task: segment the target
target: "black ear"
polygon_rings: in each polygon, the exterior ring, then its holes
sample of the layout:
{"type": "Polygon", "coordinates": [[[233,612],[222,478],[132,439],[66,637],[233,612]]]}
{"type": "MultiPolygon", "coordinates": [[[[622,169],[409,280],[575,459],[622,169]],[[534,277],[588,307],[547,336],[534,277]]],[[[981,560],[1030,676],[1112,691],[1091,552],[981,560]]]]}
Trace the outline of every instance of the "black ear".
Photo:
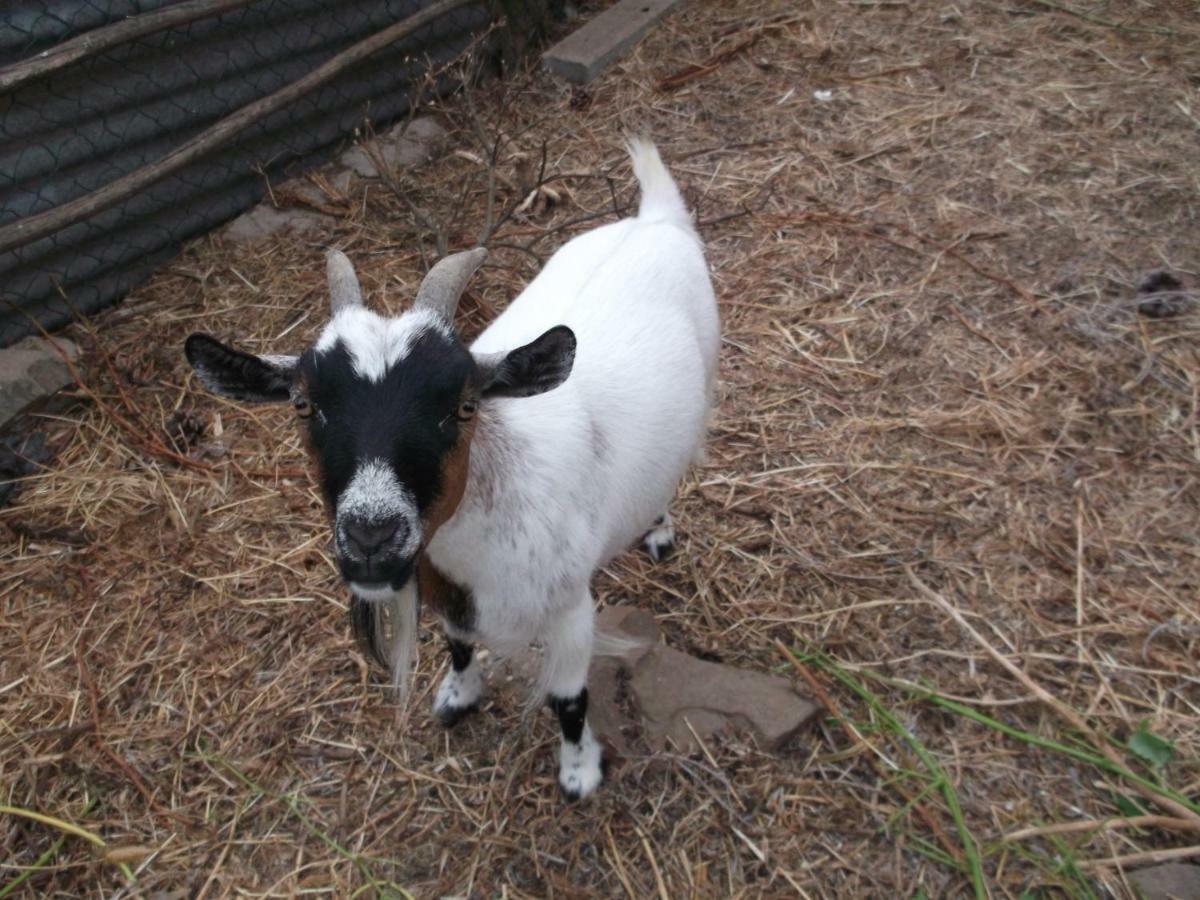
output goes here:
{"type": "Polygon", "coordinates": [[[527,397],[546,392],[560,385],[570,375],[575,357],[576,339],[571,329],[565,326],[555,326],[530,343],[504,354],[498,354],[477,360],[482,378],[481,397],[527,397]]]}
{"type": "Polygon", "coordinates": [[[236,400],[251,402],[277,402],[289,399],[293,374],[298,359],[293,356],[277,356],[261,357],[235,350],[205,334],[193,334],[185,341],[185,354],[200,380],[213,393],[236,400]]]}

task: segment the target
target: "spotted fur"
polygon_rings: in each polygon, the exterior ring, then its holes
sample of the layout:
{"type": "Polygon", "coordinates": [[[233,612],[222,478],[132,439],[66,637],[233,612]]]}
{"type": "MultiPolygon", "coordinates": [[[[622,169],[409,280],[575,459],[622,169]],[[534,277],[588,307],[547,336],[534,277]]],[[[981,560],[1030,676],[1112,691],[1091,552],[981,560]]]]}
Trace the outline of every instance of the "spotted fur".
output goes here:
{"type": "MultiPolygon", "coordinates": [[[[540,685],[559,719],[562,736],[559,782],[567,797],[586,797],[603,780],[602,750],[587,724],[586,674],[596,644],[590,579],[594,571],[643,536],[657,557],[673,542],[673,525],[662,516],[683,473],[700,452],[716,374],[720,324],[703,251],[679,192],[652,144],[635,141],[629,149],[642,194],[638,216],[580,235],[563,246],[526,290],[466,349],[450,323],[456,297],[483,256],[480,250],[443,260],[427,277],[413,309],[391,320],[365,309],[349,260],[335,252],[329,260],[332,318],[313,347],[297,358],[254,358],[201,335],[188,340],[188,358],[210,389],[246,400],[292,400],[305,417],[304,426],[332,517],[339,568],[359,599],[389,606],[392,636],[386,655],[401,686],[415,657],[417,593],[443,619],[454,663],[435,696],[435,713],[452,722],[478,703],[484,686],[470,647],[476,641],[506,653],[538,640],[546,650],[540,685]]],[[[380,619],[356,607],[355,621],[372,630],[372,648],[379,646],[380,619]]]]}

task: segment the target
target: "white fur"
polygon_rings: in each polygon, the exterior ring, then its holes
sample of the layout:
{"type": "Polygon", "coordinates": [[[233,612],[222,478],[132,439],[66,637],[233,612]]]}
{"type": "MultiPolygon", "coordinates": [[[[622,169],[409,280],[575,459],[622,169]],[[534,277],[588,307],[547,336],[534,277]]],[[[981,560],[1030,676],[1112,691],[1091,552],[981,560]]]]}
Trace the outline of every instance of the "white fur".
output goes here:
{"type": "Polygon", "coordinates": [[[482,693],[483,679],[478,661],[472,656],[470,663],[461,673],[451,668],[440,684],[434,700],[434,713],[440,716],[448,712],[465,709],[477,703],[482,693]]]}
{"type": "Polygon", "coordinates": [[[392,594],[388,601],[392,628],[389,650],[389,661],[393,684],[402,702],[407,699],[412,669],[416,664],[418,652],[417,635],[419,600],[416,578],[411,578],[405,586],[392,594]]]}
{"type": "Polygon", "coordinates": [[[294,355],[263,355],[259,357],[263,362],[285,372],[291,372],[295,367],[299,358],[294,355]]]}
{"type": "Polygon", "coordinates": [[[407,699],[412,671],[417,661],[417,648],[419,601],[416,578],[412,578],[399,590],[381,586],[365,586],[355,583],[350,584],[351,591],[363,600],[387,605],[390,621],[390,638],[388,642],[388,663],[392,677],[392,682],[401,702],[407,699]]]}
{"type": "Polygon", "coordinates": [[[390,587],[372,584],[368,585],[352,581],[349,585],[352,592],[361,599],[374,603],[389,603],[397,592],[390,587]]]}
{"type": "MultiPolygon", "coordinates": [[[[588,584],[594,570],[637,541],[665,508],[703,440],[717,365],[720,323],[703,251],[679,192],[652,144],[637,142],[629,148],[643,192],[639,215],[578,236],[559,250],[536,279],[473,344],[476,355],[502,353],[532,341],[553,326],[565,324],[575,332],[578,346],[571,375],[560,387],[535,397],[491,400],[480,407],[465,495],[458,509],[429,542],[427,550],[433,565],[471,592],[475,606],[474,638],[505,652],[540,638],[548,651],[542,684],[555,697],[573,697],[584,684],[593,645],[593,606],[588,584]]],[[[587,733],[592,745],[564,747],[560,781],[575,780],[584,796],[600,783],[599,748],[587,733]]]]}
{"type": "Polygon", "coordinates": [[[417,659],[417,648],[419,601],[416,578],[411,578],[401,589],[395,590],[387,586],[365,585],[352,582],[349,586],[354,594],[365,601],[386,605],[390,619],[390,637],[388,643],[388,663],[392,677],[393,686],[402,702],[407,699],[411,675],[417,659]]]}
{"type": "Polygon", "coordinates": [[[372,459],[359,465],[354,475],[339,500],[334,531],[335,546],[339,555],[355,557],[359,551],[347,539],[342,526],[348,519],[370,523],[399,520],[407,528],[402,545],[390,549],[403,559],[412,556],[420,545],[422,532],[416,500],[409,489],[399,481],[391,467],[384,460],[372,459]]]}
{"type": "Polygon", "coordinates": [[[448,335],[446,323],[439,315],[429,309],[415,309],[397,318],[385,318],[363,306],[349,306],[341,309],[325,327],[315,346],[317,353],[326,353],[341,341],[350,354],[355,373],[365,379],[377,382],[382,380],[389,369],[406,356],[419,336],[427,330],[436,330],[448,335]]]}
{"type": "Polygon", "coordinates": [[[593,735],[589,726],[585,724],[584,730],[579,743],[563,742],[560,747],[560,755],[559,784],[568,796],[574,798],[586,797],[597,789],[603,779],[602,758],[602,748],[593,735]]]}

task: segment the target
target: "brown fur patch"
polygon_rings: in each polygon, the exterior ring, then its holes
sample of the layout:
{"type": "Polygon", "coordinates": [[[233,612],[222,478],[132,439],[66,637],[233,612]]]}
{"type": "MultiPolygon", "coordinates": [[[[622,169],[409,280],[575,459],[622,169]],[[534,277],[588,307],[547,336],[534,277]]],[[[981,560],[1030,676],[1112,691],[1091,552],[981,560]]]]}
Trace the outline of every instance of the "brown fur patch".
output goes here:
{"type": "Polygon", "coordinates": [[[474,619],[474,606],[470,592],[447,579],[429,560],[423,551],[418,559],[417,576],[417,583],[420,600],[453,626],[463,631],[471,631],[474,619]]]}
{"type": "Polygon", "coordinates": [[[470,468],[470,449],[475,431],[476,419],[472,418],[461,426],[458,442],[442,461],[441,472],[441,493],[426,513],[422,525],[425,544],[429,542],[437,531],[456,511],[464,496],[470,468]]]}
{"type": "MultiPolygon", "coordinates": [[[[441,467],[441,493],[429,509],[422,523],[424,545],[428,544],[441,526],[453,516],[464,496],[470,469],[470,450],[475,431],[477,419],[473,417],[462,425],[457,445],[446,455],[441,467]]],[[[470,593],[447,579],[429,560],[423,545],[418,561],[417,575],[420,600],[448,622],[463,631],[469,631],[473,625],[474,607],[470,593]]]]}

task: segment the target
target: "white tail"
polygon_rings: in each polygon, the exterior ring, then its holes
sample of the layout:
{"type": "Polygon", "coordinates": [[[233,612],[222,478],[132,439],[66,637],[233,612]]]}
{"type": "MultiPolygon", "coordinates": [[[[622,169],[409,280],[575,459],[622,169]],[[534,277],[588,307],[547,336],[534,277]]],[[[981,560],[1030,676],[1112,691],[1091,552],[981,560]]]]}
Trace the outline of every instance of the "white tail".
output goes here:
{"type": "Polygon", "coordinates": [[[662,161],[656,146],[646,138],[637,137],[628,139],[627,148],[635,175],[641,188],[641,198],[638,217],[643,222],[665,221],[692,229],[692,219],[677,185],[662,161]]]}
{"type": "Polygon", "coordinates": [[[644,638],[631,638],[600,631],[596,631],[593,640],[593,657],[601,657],[618,658],[630,663],[635,661],[654,645],[654,641],[644,638]]]}

